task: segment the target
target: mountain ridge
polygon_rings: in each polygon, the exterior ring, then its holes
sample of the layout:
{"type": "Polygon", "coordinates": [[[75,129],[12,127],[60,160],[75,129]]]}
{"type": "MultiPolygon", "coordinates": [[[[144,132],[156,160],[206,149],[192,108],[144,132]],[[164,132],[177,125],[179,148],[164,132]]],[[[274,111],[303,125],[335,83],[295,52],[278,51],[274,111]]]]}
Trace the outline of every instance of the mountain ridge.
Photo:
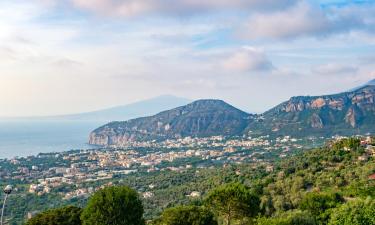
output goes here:
{"type": "Polygon", "coordinates": [[[337,134],[345,134],[348,129],[359,129],[360,132],[372,131],[371,125],[375,123],[374,117],[375,111],[375,86],[371,85],[367,85],[354,91],[330,95],[314,96],[299,96],[293,97],[269,110],[264,113],[264,121],[262,126],[266,128],[264,133],[292,134],[297,135],[300,133],[319,134],[323,135],[327,130],[326,135],[337,134]]]}
{"type": "Polygon", "coordinates": [[[136,141],[162,140],[189,137],[203,137],[220,135],[227,136],[250,135],[287,135],[300,136],[319,135],[323,136],[365,134],[364,133],[375,133],[375,85],[367,85],[352,91],[330,95],[314,96],[295,96],[284,102],[261,114],[249,114],[221,100],[209,99],[199,100],[184,106],[161,112],[153,116],[139,118],[127,121],[110,123],[96,129],[90,134],[89,143],[106,146],[120,146],[136,141]]]}
{"type": "Polygon", "coordinates": [[[251,115],[236,108],[228,104],[221,100],[207,99],[203,100],[198,100],[184,106],[178,107],[174,109],[161,112],[153,116],[139,118],[121,122],[113,122],[98,128],[91,133],[89,143],[100,145],[120,145],[128,142],[149,140],[154,139],[163,140],[171,138],[179,138],[189,136],[195,136],[199,137],[206,136],[212,136],[225,134],[232,135],[240,135],[246,126],[251,115]]]}
{"type": "Polygon", "coordinates": [[[374,86],[375,84],[375,79],[373,79],[364,84],[357,87],[351,89],[345,92],[349,92],[357,90],[367,86],[374,86]]]}

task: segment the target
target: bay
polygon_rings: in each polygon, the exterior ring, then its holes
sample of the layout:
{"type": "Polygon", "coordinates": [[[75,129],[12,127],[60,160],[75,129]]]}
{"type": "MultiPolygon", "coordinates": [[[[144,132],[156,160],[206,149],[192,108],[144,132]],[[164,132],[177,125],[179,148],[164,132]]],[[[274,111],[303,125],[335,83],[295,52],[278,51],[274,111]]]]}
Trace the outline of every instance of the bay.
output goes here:
{"type": "Polygon", "coordinates": [[[0,158],[6,158],[21,157],[33,155],[40,153],[59,152],[77,149],[87,149],[96,147],[88,144],[87,145],[89,133],[99,126],[103,124],[102,122],[76,121],[37,121],[33,120],[17,121],[0,121],[0,158]]]}

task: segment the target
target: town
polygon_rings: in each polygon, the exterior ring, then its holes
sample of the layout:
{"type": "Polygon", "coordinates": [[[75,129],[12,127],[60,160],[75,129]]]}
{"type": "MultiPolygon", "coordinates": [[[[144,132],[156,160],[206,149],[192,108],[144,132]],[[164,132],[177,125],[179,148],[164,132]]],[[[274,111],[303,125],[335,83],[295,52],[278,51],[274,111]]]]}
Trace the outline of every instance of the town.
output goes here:
{"type": "MultiPolygon", "coordinates": [[[[148,142],[136,143],[123,148],[105,148],[85,150],[74,150],[66,152],[42,154],[21,158],[6,159],[0,160],[0,178],[5,181],[29,185],[27,191],[32,194],[41,195],[46,194],[64,185],[76,185],[78,189],[68,192],[60,191],[62,199],[70,199],[80,197],[87,197],[100,187],[85,185],[85,188],[80,188],[79,184],[92,184],[99,181],[110,181],[117,177],[122,177],[134,173],[148,173],[167,170],[176,171],[181,171],[193,168],[202,168],[216,166],[222,166],[229,163],[252,163],[256,166],[265,165],[268,171],[273,171],[272,163],[277,159],[283,158],[289,155],[325,142],[326,138],[312,139],[298,139],[287,136],[272,139],[268,136],[253,138],[249,137],[245,138],[230,139],[220,136],[205,138],[186,138],[161,142],[148,142]]],[[[369,156],[374,156],[375,150],[373,146],[366,146],[368,151],[358,160],[367,160],[369,156]]],[[[363,138],[363,144],[370,143],[370,136],[363,138]]],[[[145,193],[144,197],[150,197],[152,193],[145,193]]],[[[338,140],[344,137],[333,137],[338,140]]]]}

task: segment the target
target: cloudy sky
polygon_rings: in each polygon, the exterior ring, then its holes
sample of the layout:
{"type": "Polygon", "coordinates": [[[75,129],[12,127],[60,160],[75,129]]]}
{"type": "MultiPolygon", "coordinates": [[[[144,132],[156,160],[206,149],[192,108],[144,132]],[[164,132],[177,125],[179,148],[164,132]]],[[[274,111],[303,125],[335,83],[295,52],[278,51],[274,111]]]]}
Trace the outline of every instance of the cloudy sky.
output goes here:
{"type": "Polygon", "coordinates": [[[335,93],[349,89],[375,78],[375,0],[355,0],[197,0],[0,0],[0,116],[52,115],[87,111],[119,105],[166,94],[194,99],[205,98],[219,98],[250,112],[261,112],[295,95],[315,95],[335,93]]]}

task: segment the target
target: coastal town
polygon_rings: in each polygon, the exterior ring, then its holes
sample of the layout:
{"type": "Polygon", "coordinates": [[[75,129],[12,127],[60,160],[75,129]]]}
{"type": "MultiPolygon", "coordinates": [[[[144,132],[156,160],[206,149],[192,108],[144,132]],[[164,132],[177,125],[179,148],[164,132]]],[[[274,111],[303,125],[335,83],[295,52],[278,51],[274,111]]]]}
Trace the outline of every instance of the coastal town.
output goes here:
{"type": "MultiPolygon", "coordinates": [[[[126,148],[105,148],[85,150],[74,150],[66,152],[42,154],[34,156],[0,160],[0,179],[19,184],[26,185],[26,192],[39,196],[58,191],[62,198],[68,200],[74,198],[87,197],[101,187],[94,184],[104,182],[109,186],[112,180],[125,177],[130,174],[137,173],[149,173],[161,171],[182,171],[190,169],[223,166],[230,163],[240,164],[245,162],[258,166],[264,166],[269,173],[273,170],[273,161],[297,153],[307,148],[313,148],[315,144],[324,143],[327,139],[299,139],[288,136],[273,138],[266,136],[254,138],[248,137],[244,138],[230,139],[220,136],[205,138],[186,138],[161,142],[150,142],[136,143],[126,148]],[[65,185],[73,185],[77,187],[73,190],[65,191],[61,187],[65,185]]],[[[363,161],[375,156],[375,147],[367,143],[372,143],[370,137],[362,137],[362,143],[366,148],[366,152],[357,159],[363,161]]],[[[145,192],[142,197],[147,198],[152,197],[152,192],[145,192]]],[[[338,140],[344,137],[333,137],[338,140]]]]}

